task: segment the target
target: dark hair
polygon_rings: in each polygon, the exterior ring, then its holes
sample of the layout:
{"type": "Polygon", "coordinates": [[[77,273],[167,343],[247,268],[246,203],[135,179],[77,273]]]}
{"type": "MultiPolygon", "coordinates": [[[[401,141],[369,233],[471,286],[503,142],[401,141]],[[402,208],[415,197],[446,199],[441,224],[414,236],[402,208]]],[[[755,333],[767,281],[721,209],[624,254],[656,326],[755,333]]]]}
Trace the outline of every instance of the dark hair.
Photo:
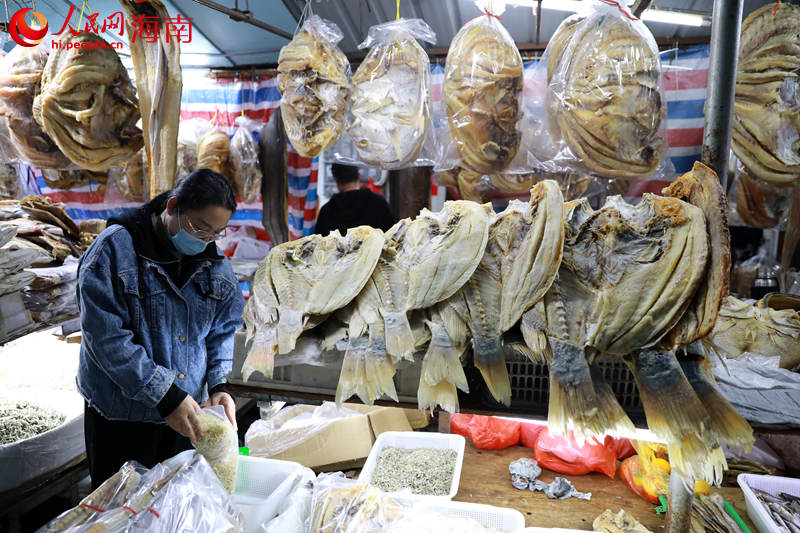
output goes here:
{"type": "Polygon", "coordinates": [[[331,165],[331,171],[336,182],[341,183],[349,183],[359,180],[359,175],[358,168],[354,166],[336,163],[331,165]]]}
{"type": "Polygon", "coordinates": [[[176,196],[175,208],[180,212],[202,209],[210,205],[218,206],[236,212],[236,200],[234,191],[228,180],[220,174],[207,168],[201,168],[191,173],[185,177],[170,191],[168,196],[176,196]]]}

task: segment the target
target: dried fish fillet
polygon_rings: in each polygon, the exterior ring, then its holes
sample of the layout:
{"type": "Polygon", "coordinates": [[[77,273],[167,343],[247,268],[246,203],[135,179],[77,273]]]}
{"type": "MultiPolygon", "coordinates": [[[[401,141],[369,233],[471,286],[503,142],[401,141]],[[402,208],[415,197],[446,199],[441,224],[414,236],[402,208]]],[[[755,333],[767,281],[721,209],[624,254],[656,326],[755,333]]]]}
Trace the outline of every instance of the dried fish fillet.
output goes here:
{"type": "Polygon", "coordinates": [[[70,160],[61,152],[56,144],[42,129],[33,117],[33,103],[40,90],[41,79],[47,60],[47,52],[42,45],[34,47],[16,46],[2,61],[2,73],[0,73],[0,114],[7,118],[9,135],[11,142],[19,156],[30,165],[46,168],[62,169],[71,165],[70,160]]]}
{"type": "Polygon", "coordinates": [[[800,175],[800,36],[796,30],[800,25],[800,6],[783,3],[766,5],[752,12],[742,23],[735,92],[732,149],[753,176],[775,185],[786,186],[795,183],[800,175]]]}
{"type": "Polygon", "coordinates": [[[135,126],[140,116],[135,89],[116,51],[101,37],[94,33],[85,32],[77,35],[65,32],[49,55],[41,80],[41,92],[33,101],[33,112],[35,120],[73,163],[90,171],[104,171],[124,163],[143,146],[142,132],[135,126]]]}
{"type": "Polygon", "coordinates": [[[649,32],[640,21],[633,22],[615,14],[596,13],[583,19],[571,18],[562,23],[552,40],[553,44],[548,51],[548,92],[551,133],[554,139],[563,139],[580,162],[592,171],[617,178],[642,179],[654,174],[666,153],[661,123],[667,114],[663,97],[662,74],[657,45],[649,32]]]}
{"type": "Polygon", "coordinates": [[[344,116],[350,96],[349,65],[347,58],[335,44],[343,38],[340,30],[332,23],[315,15],[308,18],[301,29],[288,44],[281,49],[278,62],[278,81],[281,94],[281,111],[286,134],[295,150],[304,157],[316,157],[322,151],[330,147],[338,138],[344,128],[344,116]]]}
{"type": "Polygon", "coordinates": [[[177,142],[182,84],[182,72],[180,62],[180,41],[166,26],[171,17],[161,0],[118,0],[127,13],[126,26],[137,85],[149,177],[149,191],[151,198],[174,187],[177,167],[177,142]],[[155,40],[136,38],[139,34],[132,21],[141,20],[142,15],[158,24],[158,36],[155,40]]]}
{"type": "Polygon", "coordinates": [[[257,270],[249,299],[243,314],[249,337],[254,340],[242,370],[246,381],[255,369],[267,376],[271,377],[274,355],[288,353],[294,349],[296,340],[306,326],[311,324],[314,316],[321,317],[345,306],[362,290],[370,277],[381,253],[384,238],[381,231],[365,226],[349,229],[344,238],[336,231],[325,237],[313,235],[272,248],[257,270]]]}
{"type": "Polygon", "coordinates": [[[464,25],[452,41],[447,55],[443,88],[447,115],[451,134],[464,167],[482,173],[496,173],[508,168],[518,151],[522,135],[516,124],[522,115],[520,108],[523,84],[523,66],[521,56],[512,38],[496,17],[486,15],[477,17],[464,25]]]}
{"type": "Polygon", "coordinates": [[[370,165],[386,169],[405,168],[415,161],[423,146],[429,121],[430,89],[429,61],[426,51],[415,41],[417,36],[435,43],[435,36],[426,23],[418,19],[409,20],[402,19],[370,27],[369,35],[362,47],[374,44],[353,76],[353,87],[351,113],[353,117],[347,129],[361,160],[370,165]]]}

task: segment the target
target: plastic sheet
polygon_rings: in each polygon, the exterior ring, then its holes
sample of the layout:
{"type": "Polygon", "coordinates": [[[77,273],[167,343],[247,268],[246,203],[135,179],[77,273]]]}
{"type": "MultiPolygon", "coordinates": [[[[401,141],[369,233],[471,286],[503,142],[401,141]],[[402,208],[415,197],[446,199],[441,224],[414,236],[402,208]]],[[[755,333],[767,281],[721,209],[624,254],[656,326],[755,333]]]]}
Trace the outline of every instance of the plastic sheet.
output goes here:
{"type": "Polygon", "coordinates": [[[251,131],[259,128],[261,124],[243,115],[235,119],[237,128],[230,142],[230,156],[236,189],[239,195],[245,203],[251,203],[258,200],[261,188],[262,173],[258,157],[258,147],[251,131]]]}
{"type": "Polygon", "coordinates": [[[287,137],[296,151],[302,156],[312,158],[331,146],[340,135],[344,127],[345,115],[351,93],[349,61],[336,45],[344,36],[334,23],[313,15],[305,21],[301,30],[280,52],[278,64],[278,81],[281,94],[281,113],[287,137]]]}
{"type": "MultiPolygon", "coordinates": [[[[369,165],[386,169],[396,169],[422,165],[432,165],[435,154],[432,135],[428,136],[430,115],[430,66],[427,54],[418,43],[417,39],[432,43],[436,41],[436,35],[422,19],[400,19],[371,27],[367,38],[358,48],[372,47],[352,78],[353,88],[347,131],[361,161],[369,165]],[[427,140],[428,150],[422,150],[427,140]]],[[[341,155],[335,157],[338,162],[349,163],[354,162],[341,155]]]]}
{"type": "Polygon", "coordinates": [[[573,438],[567,438],[561,435],[552,435],[547,430],[540,434],[534,447],[536,459],[540,466],[561,473],[571,475],[584,475],[593,471],[601,472],[613,479],[616,471],[617,450],[612,437],[607,437],[603,443],[585,441],[580,447],[573,438]]]}
{"type": "Polygon", "coordinates": [[[655,39],[642,22],[631,15],[626,8],[597,3],[591,14],[571,16],[561,24],[549,42],[548,47],[533,76],[533,83],[546,83],[548,88],[544,98],[528,98],[529,113],[547,120],[540,120],[529,163],[533,166],[541,164],[548,170],[586,170],[606,177],[632,179],[662,176],[668,178],[674,172],[669,159],[664,157],[667,151],[666,122],[666,101],[664,96],[663,75],[655,39]]]}
{"type": "Polygon", "coordinates": [[[196,449],[204,456],[228,493],[232,494],[235,488],[238,459],[238,440],[236,432],[230,422],[222,406],[207,407],[202,409],[199,416],[203,431],[203,435],[199,438],[195,444],[196,449]]]}
{"type": "Polygon", "coordinates": [[[482,174],[529,171],[526,150],[521,148],[525,127],[519,128],[518,123],[522,117],[523,63],[514,41],[496,16],[487,12],[465,24],[451,42],[446,61],[444,85],[444,114],[439,109],[436,119],[439,148],[436,170],[447,170],[457,165],[482,174]]]}

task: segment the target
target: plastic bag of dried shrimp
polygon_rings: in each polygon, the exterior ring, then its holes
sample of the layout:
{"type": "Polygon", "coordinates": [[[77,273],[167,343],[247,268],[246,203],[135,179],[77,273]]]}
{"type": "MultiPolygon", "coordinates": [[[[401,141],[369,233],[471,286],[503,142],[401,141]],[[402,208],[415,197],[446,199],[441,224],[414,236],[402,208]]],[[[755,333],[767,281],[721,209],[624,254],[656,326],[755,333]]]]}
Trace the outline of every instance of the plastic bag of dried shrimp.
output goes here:
{"type": "Polygon", "coordinates": [[[204,433],[195,444],[197,451],[205,457],[222,484],[230,494],[234,493],[238,463],[238,439],[237,434],[226,415],[223,406],[204,407],[198,416],[204,433]]]}
{"type": "Polygon", "coordinates": [[[523,132],[527,128],[521,127],[523,86],[523,61],[513,39],[502,24],[498,16],[504,7],[486,5],[484,14],[467,22],[452,40],[446,60],[443,87],[443,104],[437,104],[434,120],[438,148],[436,170],[447,170],[457,165],[482,174],[528,171],[526,150],[523,141],[523,132]]]}
{"type": "Polygon", "coordinates": [[[361,161],[371,166],[387,169],[394,169],[433,164],[433,148],[423,151],[423,147],[432,143],[433,136],[427,135],[430,117],[430,64],[427,54],[417,40],[434,44],[437,36],[422,19],[399,19],[371,27],[366,40],[359,45],[360,49],[370,48],[369,52],[353,76],[353,89],[347,131],[361,161]]]}
{"type": "Polygon", "coordinates": [[[669,178],[675,173],[667,154],[666,111],[662,68],[657,45],[648,28],[623,5],[600,1],[594,3],[592,13],[570,16],[558,27],[533,75],[533,86],[546,85],[546,91],[532,95],[526,102],[531,114],[541,117],[529,162],[533,167],[541,162],[550,171],[570,170],[587,171],[599,176],[636,180],[659,176],[669,178]]]}
{"type": "Polygon", "coordinates": [[[287,137],[296,151],[304,157],[314,157],[334,143],[342,132],[351,91],[349,61],[336,45],[343,37],[341,30],[333,23],[313,14],[304,23],[301,29],[288,44],[280,50],[278,65],[278,81],[281,94],[281,113],[287,137]]]}
{"type": "Polygon", "coordinates": [[[258,146],[251,131],[259,129],[262,124],[255,121],[245,116],[235,118],[237,128],[230,142],[230,157],[237,193],[245,203],[251,203],[258,200],[261,187],[262,173],[258,157],[258,146]]]}

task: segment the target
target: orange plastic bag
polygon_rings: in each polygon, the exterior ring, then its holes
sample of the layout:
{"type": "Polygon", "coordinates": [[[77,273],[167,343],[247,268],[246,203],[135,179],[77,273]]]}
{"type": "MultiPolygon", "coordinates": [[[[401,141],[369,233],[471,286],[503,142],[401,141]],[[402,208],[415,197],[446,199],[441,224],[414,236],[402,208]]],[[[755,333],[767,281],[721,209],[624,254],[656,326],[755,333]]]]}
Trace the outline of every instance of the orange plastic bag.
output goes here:
{"type": "MultiPolygon", "coordinates": [[[[659,495],[663,494],[667,494],[669,485],[669,467],[668,463],[664,466],[655,465],[650,475],[645,472],[639,455],[635,455],[621,462],[620,469],[620,476],[631,490],[640,497],[652,503],[659,504],[659,495]]],[[[656,462],[660,462],[667,463],[663,459],[656,459],[656,462]]]]}
{"type": "Polygon", "coordinates": [[[592,441],[586,441],[579,447],[573,438],[568,439],[560,435],[552,435],[547,431],[543,431],[539,436],[534,447],[535,457],[540,466],[561,473],[571,475],[584,475],[593,471],[601,472],[613,479],[616,471],[617,451],[612,438],[606,438],[603,444],[592,441]]]}
{"type": "Polygon", "coordinates": [[[534,448],[539,435],[548,427],[543,424],[525,423],[521,423],[520,434],[520,444],[530,448],[534,448]]]}
{"type": "Polygon", "coordinates": [[[450,419],[452,432],[471,439],[476,447],[482,449],[502,449],[519,443],[521,423],[498,418],[477,415],[451,414],[450,419]]]}

